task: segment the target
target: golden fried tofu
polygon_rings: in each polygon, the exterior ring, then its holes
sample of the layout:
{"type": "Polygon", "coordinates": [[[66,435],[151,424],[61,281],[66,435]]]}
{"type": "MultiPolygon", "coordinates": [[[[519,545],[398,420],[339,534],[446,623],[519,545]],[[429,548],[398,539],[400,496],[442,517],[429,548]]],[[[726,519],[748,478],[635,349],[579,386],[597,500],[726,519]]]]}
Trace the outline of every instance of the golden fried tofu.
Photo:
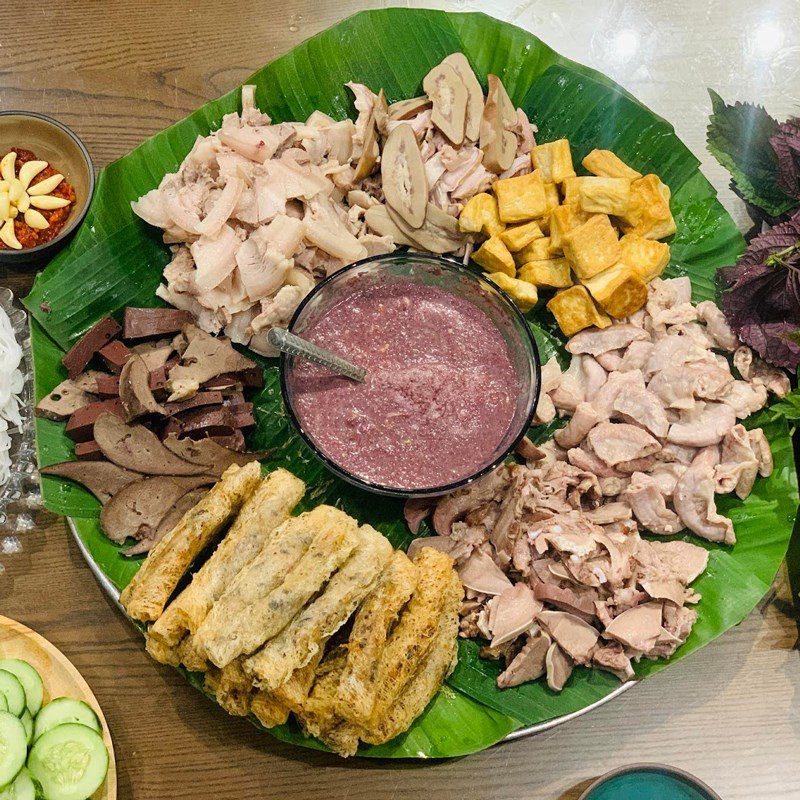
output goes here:
{"type": "Polygon", "coordinates": [[[459,226],[462,232],[478,233],[488,237],[495,236],[503,232],[506,226],[499,218],[497,199],[492,195],[484,192],[474,196],[466,203],[459,216],[459,226]]]}
{"type": "Polygon", "coordinates": [[[489,273],[501,272],[513,277],[515,273],[515,264],[513,256],[499,236],[492,236],[483,243],[479,249],[472,254],[472,259],[489,273]]]}
{"type": "Polygon", "coordinates": [[[564,254],[570,261],[575,272],[580,280],[587,279],[618,262],[620,248],[617,234],[607,215],[597,214],[565,235],[563,244],[564,254]]]}
{"type": "Polygon", "coordinates": [[[584,285],[589,291],[594,299],[609,315],[618,319],[622,319],[631,315],[643,307],[647,299],[647,284],[633,269],[623,264],[618,264],[584,281],[584,285]]]}
{"type": "Polygon", "coordinates": [[[544,182],[559,183],[575,175],[569,142],[566,138],[535,146],[531,152],[532,165],[537,169],[541,170],[544,182]]]}
{"type": "Polygon", "coordinates": [[[664,238],[676,232],[676,226],[669,207],[670,190],[655,174],[649,174],[632,182],[629,208],[625,213],[617,215],[619,219],[624,233],[631,233],[649,239],[657,239],[664,238]]]}
{"type": "Polygon", "coordinates": [[[528,282],[538,287],[565,288],[572,285],[570,266],[566,258],[559,258],[528,262],[520,270],[518,276],[520,280],[528,282]]]}
{"type": "Polygon", "coordinates": [[[541,173],[535,172],[511,178],[497,180],[492,187],[497,198],[500,220],[506,223],[525,222],[544,215],[547,210],[547,200],[541,173]]]}
{"type": "Polygon", "coordinates": [[[630,203],[631,182],[624,178],[590,177],[585,178],[579,185],[579,205],[582,210],[589,213],[602,213],[612,215],[624,214],[627,210],[630,203]]]}
{"type": "Polygon", "coordinates": [[[543,217],[536,220],[544,236],[548,236],[550,232],[550,213],[543,217]]]}
{"type": "Polygon", "coordinates": [[[579,206],[580,194],[580,185],[586,180],[586,176],[565,178],[561,186],[563,198],[562,203],[572,205],[579,206]]]}
{"type": "Polygon", "coordinates": [[[551,182],[545,182],[544,185],[547,208],[546,213],[549,214],[560,205],[560,196],[558,188],[556,184],[551,182]]]}
{"type": "Polygon", "coordinates": [[[576,285],[558,293],[547,303],[547,307],[555,317],[563,333],[567,336],[571,336],[583,329],[594,325],[600,328],[611,326],[611,319],[598,309],[585,286],[576,285]]]}
{"type": "Polygon", "coordinates": [[[508,294],[522,312],[524,313],[531,310],[536,304],[538,300],[538,295],[536,287],[531,283],[511,277],[503,273],[493,273],[486,277],[493,282],[508,294]]]}
{"type": "Polygon", "coordinates": [[[509,226],[500,236],[501,240],[511,252],[517,252],[534,240],[543,237],[543,233],[535,220],[524,224],[509,226]]]}
{"type": "Polygon", "coordinates": [[[571,204],[564,204],[554,209],[550,216],[550,240],[549,249],[554,252],[559,252],[563,251],[563,240],[565,235],[571,230],[587,221],[590,215],[583,211],[579,206],[571,204]]]}
{"type": "Polygon", "coordinates": [[[627,233],[620,238],[620,254],[619,263],[624,264],[634,270],[646,284],[661,275],[669,262],[670,258],[670,248],[668,244],[627,233]]]}
{"type": "Polygon", "coordinates": [[[642,177],[641,173],[628,166],[615,154],[608,150],[594,149],[583,159],[582,164],[587,171],[597,176],[615,178],[625,178],[631,181],[642,177]]]}
{"type": "Polygon", "coordinates": [[[534,240],[517,252],[513,254],[514,261],[518,267],[522,267],[523,265],[532,261],[545,260],[551,258],[550,247],[550,237],[545,237],[534,240]]]}

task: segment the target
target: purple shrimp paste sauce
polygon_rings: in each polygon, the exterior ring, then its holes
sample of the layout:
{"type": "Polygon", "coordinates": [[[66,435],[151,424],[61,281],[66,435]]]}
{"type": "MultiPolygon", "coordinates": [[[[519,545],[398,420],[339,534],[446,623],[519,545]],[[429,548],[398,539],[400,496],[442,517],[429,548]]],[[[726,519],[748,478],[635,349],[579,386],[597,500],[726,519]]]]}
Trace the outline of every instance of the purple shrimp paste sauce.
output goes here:
{"type": "Polygon", "coordinates": [[[288,377],[294,409],[302,427],[329,459],[361,479],[395,489],[433,488],[464,479],[489,463],[511,424],[520,387],[504,337],[488,316],[469,301],[437,287],[396,280],[357,290],[304,329],[302,336],[368,370],[362,385],[305,361],[296,361],[288,377]]]}

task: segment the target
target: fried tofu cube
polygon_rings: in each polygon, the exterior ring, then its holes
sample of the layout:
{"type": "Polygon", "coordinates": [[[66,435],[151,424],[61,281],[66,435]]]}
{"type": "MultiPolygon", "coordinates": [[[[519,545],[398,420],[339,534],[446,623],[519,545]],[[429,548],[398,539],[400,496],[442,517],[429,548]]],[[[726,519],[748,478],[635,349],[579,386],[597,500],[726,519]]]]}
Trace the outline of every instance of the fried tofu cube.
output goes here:
{"type": "Polygon", "coordinates": [[[555,183],[545,183],[544,186],[547,205],[547,213],[550,213],[560,205],[560,196],[558,188],[555,183]]]}
{"type": "Polygon", "coordinates": [[[670,258],[670,245],[631,234],[625,234],[620,239],[620,254],[619,263],[624,264],[634,270],[646,284],[661,275],[669,262],[670,258]]]}
{"type": "Polygon", "coordinates": [[[611,316],[620,319],[626,318],[643,307],[647,300],[648,291],[646,282],[631,268],[624,264],[618,264],[606,270],[583,282],[596,302],[611,316]]]}
{"type": "Polygon", "coordinates": [[[553,210],[550,216],[550,249],[553,251],[563,251],[563,244],[564,236],[577,226],[587,221],[590,215],[583,211],[579,206],[570,204],[564,204],[553,210]]]}
{"type": "Polygon", "coordinates": [[[535,146],[530,153],[533,167],[541,171],[544,182],[549,183],[559,183],[568,178],[575,176],[575,172],[569,142],[566,138],[535,146]]]}
{"type": "Polygon", "coordinates": [[[505,230],[505,224],[500,220],[497,201],[493,195],[484,192],[474,196],[466,203],[459,216],[459,226],[461,231],[482,234],[487,237],[496,236],[505,230]]]}
{"type": "Polygon", "coordinates": [[[579,184],[579,205],[584,212],[591,213],[602,213],[612,215],[620,215],[626,212],[630,204],[631,181],[623,178],[587,177],[579,184]]]}
{"type": "Polygon", "coordinates": [[[506,223],[526,222],[538,217],[544,216],[547,210],[547,199],[545,194],[544,183],[540,173],[533,172],[528,174],[510,178],[498,180],[492,185],[498,202],[500,220],[506,223]]]}
{"type": "Polygon", "coordinates": [[[549,236],[550,232],[550,215],[548,215],[536,220],[544,236],[549,236]]]}
{"type": "Polygon", "coordinates": [[[631,233],[647,239],[657,239],[664,238],[676,232],[676,224],[669,208],[670,190],[655,174],[649,174],[632,182],[629,208],[625,213],[617,215],[624,233],[631,233]]]}
{"type": "Polygon", "coordinates": [[[472,254],[472,259],[486,271],[490,273],[501,272],[513,278],[516,274],[514,258],[499,236],[492,236],[483,243],[479,249],[472,254]]]}
{"type": "Polygon", "coordinates": [[[594,149],[581,161],[584,168],[595,176],[614,178],[625,178],[631,181],[641,178],[642,174],[627,165],[615,154],[608,150],[594,149]]]}
{"type": "Polygon", "coordinates": [[[616,263],[619,259],[620,247],[617,233],[613,227],[608,216],[601,214],[597,214],[565,235],[563,247],[565,256],[569,259],[576,274],[581,281],[592,277],[616,263]]]}
{"type": "Polygon", "coordinates": [[[571,336],[583,329],[594,325],[601,329],[611,325],[611,319],[597,308],[588,291],[584,286],[575,285],[558,293],[547,303],[547,307],[553,314],[564,335],[571,336]]]}
{"type": "Polygon", "coordinates": [[[502,272],[487,275],[488,279],[494,283],[511,297],[520,310],[524,313],[531,310],[536,304],[538,300],[538,295],[536,287],[528,282],[511,277],[502,272]]]}
{"type": "Polygon", "coordinates": [[[516,265],[520,267],[531,261],[546,260],[552,257],[549,249],[550,239],[548,236],[534,240],[513,255],[516,265]]]}
{"type": "Polygon", "coordinates": [[[574,177],[565,179],[561,186],[562,194],[563,198],[562,203],[572,205],[579,205],[580,195],[580,185],[586,180],[586,176],[574,177]]]}
{"type": "Polygon", "coordinates": [[[533,284],[538,287],[565,288],[572,285],[571,271],[569,263],[566,258],[557,258],[530,262],[522,266],[518,274],[519,279],[533,284]]]}
{"type": "Polygon", "coordinates": [[[519,225],[509,226],[500,236],[500,238],[510,252],[517,252],[536,239],[542,238],[544,235],[536,221],[533,221],[519,225]]]}

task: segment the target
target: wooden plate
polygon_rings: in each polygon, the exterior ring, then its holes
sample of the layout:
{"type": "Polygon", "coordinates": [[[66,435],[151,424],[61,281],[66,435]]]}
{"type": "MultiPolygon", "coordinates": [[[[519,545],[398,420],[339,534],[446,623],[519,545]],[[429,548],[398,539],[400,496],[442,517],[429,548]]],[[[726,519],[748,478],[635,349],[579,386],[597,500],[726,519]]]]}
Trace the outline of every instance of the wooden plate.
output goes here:
{"type": "Polygon", "coordinates": [[[101,709],[89,686],[78,671],[62,653],[43,637],[20,623],[0,615],[0,658],[17,658],[27,661],[39,672],[44,683],[44,703],[55,697],[66,696],[86,702],[94,709],[102,725],[103,738],[109,753],[109,766],[106,780],[90,800],[117,800],[117,786],[114,750],[109,730],[101,709]]]}

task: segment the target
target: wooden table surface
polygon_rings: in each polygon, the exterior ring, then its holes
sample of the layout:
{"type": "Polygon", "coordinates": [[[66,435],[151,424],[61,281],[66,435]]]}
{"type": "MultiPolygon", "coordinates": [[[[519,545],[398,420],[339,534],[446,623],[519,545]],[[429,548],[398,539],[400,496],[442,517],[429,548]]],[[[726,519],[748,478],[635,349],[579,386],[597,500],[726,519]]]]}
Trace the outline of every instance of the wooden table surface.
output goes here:
{"type": "MultiPolygon", "coordinates": [[[[22,535],[22,553],[0,556],[0,612],[36,629],[64,651],[87,679],[103,707],[115,740],[121,800],[233,800],[237,798],[345,798],[366,800],[423,796],[475,800],[575,798],[592,777],[625,763],[659,760],[690,770],[728,799],[800,798],[800,660],[798,656],[798,616],[784,571],[773,591],[743,624],[696,654],[593,713],[544,734],[505,744],[466,759],[423,764],[349,761],[280,744],[213,706],[171,670],[148,659],[141,639],[97,586],[62,520],[42,512],[35,529],[22,535]]],[[[234,4],[212,0],[156,4],[139,0],[74,0],[54,5],[7,4],[0,13],[0,109],[24,108],[53,114],[83,136],[98,168],[128,151],[140,141],[242,81],[250,72],[350,12],[379,4],[332,0],[243,0],[234,4]]],[[[800,71],[800,23],[794,0],[773,3],[603,0],[589,14],[586,4],[493,2],[492,12],[534,31],[561,52],[604,70],[669,119],[702,161],[728,209],[744,224],[743,208],[727,189],[727,176],[703,151],[708,104],[704,86],[716,86],[729,99],[758,99],[780,118],[796,110],[800,71]]],[[[29,272],[0,270],[0,283],[24,294],[33,278],[29,272]]],[[[479,10],[482,4],[459,0],[448,5],[454,10],[479,10]]]]}

